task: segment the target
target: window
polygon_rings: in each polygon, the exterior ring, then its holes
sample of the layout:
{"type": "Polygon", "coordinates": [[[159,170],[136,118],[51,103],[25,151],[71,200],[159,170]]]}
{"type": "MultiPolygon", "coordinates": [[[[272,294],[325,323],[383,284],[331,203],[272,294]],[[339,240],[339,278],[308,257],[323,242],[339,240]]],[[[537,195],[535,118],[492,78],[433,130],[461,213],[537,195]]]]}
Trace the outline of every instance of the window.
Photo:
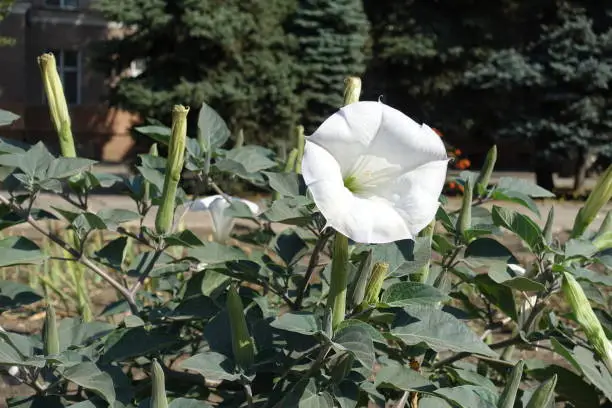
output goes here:
{"type": "Polygon", "coordinates": [[[46,0],[46,5],[51,6],[62,8],[77,8],[78,6],[78,0],[46,0]]]}
{"type": "Polygon", "coordinates": [[[55,56],[59,74],[61,80],[64,88],[64,92],[68,103],[73,105],[81,103],[81,55],[79,51],[67,50],[53,50],[52,52],[55,56]]]}

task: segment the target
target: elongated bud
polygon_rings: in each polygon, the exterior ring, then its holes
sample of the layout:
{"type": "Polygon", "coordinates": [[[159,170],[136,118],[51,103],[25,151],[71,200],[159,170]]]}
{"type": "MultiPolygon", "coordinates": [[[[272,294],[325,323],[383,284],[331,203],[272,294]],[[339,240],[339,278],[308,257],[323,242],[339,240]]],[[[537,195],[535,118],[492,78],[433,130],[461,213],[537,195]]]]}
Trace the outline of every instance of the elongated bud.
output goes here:
{"type": "Polygon", "coordinates": [[[61,152],[63,157],[76,157],[76,152],[71,127],[71,122],[62,83],[58,72],[55,57],[51,52],[40,56],[37,59],[41,73],[44,88],[48,103],[51,119],[54,127],[58,135],[61,152]]]}
{"type": "Polygon", "coordinates": [[[554,216],[555,214],[554,205],[550,210],[548,214],[546,223],[544,227],[543,233],[545,240],[548,244],[552,242],[552,237],[554,222],[554,216]]]}
{"type": "Polygon", "coordinates": [[[297,147],[297,154],[295,168],[296,173],[301,174],[302,168],[302,162],[304,154],[305,142],[305,131],[303,126],[300,125],[296,127],[297,147]]]}
{"type": "Polygon", "coordinates": [[[360,305],[364,300],[367,283],[369,278],[372,267],[372,250],[369,250],[365,258],[360,262],[356,275],[356,279],[351,287],[351,292],[349,296],[350,302],[349,300],[350,307],[354,308],[355,307],[360,305]]]}
{"type": "Polygon", "coordinates": [[[360,77],[348,77],[345,82],[344,101],[345,106],[359,101],[361,92],[362,83],[360,77]]]}
{"type": "Polygon", "coordinates": [[[332,258],[330,287],[327,302],[327,307],[332,309],[332,326],[334,329],[344,320],[346,312],[347,283],[348,275],[348,259],[349,255],[348,246],[348,238],[337,231],[334,240],[332,258]]]}
{"type": "Polygon", "coordinates": [[[59,338],[56,315],[53,305],[49,303],[47,307],[46,314],[43,331],[43,342],[44,352],[45,356],[57,355],[60,351],[59,338]]]}
{"type": "Polygon", "coordinates": [[[595,218],[602,207],[612,199],[612,165],[610,165],[597,183],[588,198],[584,206],[580,209],[576,218],[574,224],[571,234],[571,238],[575,238],[581,236],[586,230],[595,218]]]}
{"type": "Polygon", "coordinates": [[[490,181],[491,176],[495,166],[497,158],[497,147],[495,144],[488,152],[486,156],[485,161],[482,168],[476,181],[476,190],[479,196],[483,196],[485,193],[487,188],[490,181]]]}
{"type": "Polygon", "coordinates": [[[582,288],[576,280],[571,274],[564,272],[563,277],[562,289],[566,300],[569,304],[575,316],[577,321],[582,328],[589,342],[608,369],[612,374],[612,346],[607,338],[603,328],[600,322],[594,312],[582,288]]]}
{"type": "Polygon", "coordinates": [[[516,397],[520,383],[525,364],[523,360],[520,360],[514,367],[511,372],[505,387],[499,399],[497,407],[500,408],[513,408],[516,397]]]}
{"type": "Polygon", "coordinates": [[[609,211],[606,216],[592,242],[594,246],[596,246],[600,252],[601,251],[612,248],[612,211],[609,211]]]}
{"type": "Polygon", "coordinates": [[[466,179],[464,187],[462,205],[459,216],[457,220],[457,230],[461,237],[465,237],[465,233],[471,228],[471,224],[472,201],[473,193],[472,182],[468,179],[466,179]]]}
{"type": "Polygon", "coordinates": [[[290,152],[287,159],[284,170],[285,174],[291,172],[295,169],[296,165],[296,161],[298,156],[298,152],[297,148],[293,148],[290,152]]]}
{"type": "MultiPolygon", "coordinates": [[[[431,260],[429,258],[426,263],[415,272],[410,275],[410,280],[415,282],[426,283],[429,273],[431,260]]],[[[435,229],[436,219],[435,221],[435,217],[419,234],[420,237],[424,237],[428,239],[428,244],[431,248],[433,238],[433,234],[435,229]]]]}
{"type": "Polygon", "coordinates": [[[371,275],[367,285],[365,295],[364,302],[368,305],[374,305],[378,302],[383,283],[387,275],[389,267],[389,263],[376,262],[373,267],[371,275]]]}
{"type": "Polygon", "coordinates": [[[155,358],[152,363],[151,380],[152,378],[152,393],[150,401],[150,408],[168,408],[168,403],[166,395],[165,382],[165,376],[163,370],[161,366],[155,358]]]}
{"type": "Polygon", "coordinates": [[[331,379],[334,383],[339,384],[350,372],[352,368],[354,361],[354,356],[349,352],[345,352],[336,359],[334,364],[331,369],[330,374],[331,379]]]}
{"type": "Polygon", "coordinates": [[[163,190],[160,207],[157,214],[155,225],[158,234],[163,235],[169,232],[172,226],[174,214],[177,190],[184,162],[184,154],[186,142],[187,121],[188,107],[178,105],[173,108],[173,115],[172,133],[169,146],[169,151],[166,166],[166,171],[163,190]]]}
{"type": "Polygon", "coordinates": [[[557,381],[557,375],[554,373],[553,377],[541,384],[536,390],[527,404],[526,408],[544,408],[549,407],[553,400],[554,396],[554,391],[557,381]]]}
{"type": "Polygon", "coordinates": [[[235,286],[231,284],[228,292],[226,304],[230,322],[231,329],[232,347],[236,364],[244,370],[248,370],[253,363],[255,357],[253,341],[249,333],[244,313],[244,309],[242,301],[235,286]]]}
{"type": "Polygon", "coordinates": [[[240,129],[237,135],[236,141],[234,147],[235,148],[239,148],[243,146],[244,144],[245,136],[244,138],[244,133],[243,129],[240,129]]]}

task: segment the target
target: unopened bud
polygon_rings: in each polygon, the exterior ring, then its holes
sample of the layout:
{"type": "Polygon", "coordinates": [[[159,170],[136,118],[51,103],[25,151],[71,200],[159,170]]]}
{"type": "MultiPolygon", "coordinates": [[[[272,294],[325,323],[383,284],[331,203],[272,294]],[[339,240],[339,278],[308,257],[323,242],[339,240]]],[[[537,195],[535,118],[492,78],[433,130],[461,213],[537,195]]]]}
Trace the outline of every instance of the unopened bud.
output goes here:
{"type": "MultiPolygon", "coordinates": [[[[414,273],[410,275],[410,281],[416,282],[425,283],[428,277],[430,269],[431,260],[427,259],[426,263],[422,266],[414,273]]],[[[420,237],[427,238],[429,247],[431,247],[433,238],[433,234],[435,229],[436,222],[435,217],[419,234],[420,237]]]]}
{"type": "Polygon", "coordinates": [[[580,209],[576,218],[574,224],[571,234],[571,238],[576,238],[582,235],[596,217],[601,208],[612,199],[612,166],[611,164],[600,178],[588,198],[584,206],[580,209]]]}
{"type": "Polygon", "coordinates": [[[41,73],[44,88],[47,99],[52,123],[58,135],[62,156],[72,158],[76,157],[76,152],[71,127],[71,122],[62,83],[58,72],[55,57],[51,52],[40,56],[37,59],[41,73]]]}
{"type": "Polygon", "coordinates": [[[297,150],[297,154],[295,168],[296,173],[301,174],[302,168],[302,162],[304,154],[305,142],[305,131],[303,126],[300,125],[296,127],[297,150]]]}
{"type": "Polygon", "coordinates": [[[348,260],[349,256],[348,243],[348,238],[337,231],[334,238],[332,257],[330,287],[326,306],[332,310],[332,326],[335,330],[338,326],[345,318],[346,310],[348,275],[348,260]]]}
{"type": "Polygon", "coordinates": [[[364,299],[364,303],[371,306],[376,304],[378,302],[380,294],[383,284],[388,272],[389,264],[381,262],[375,263],[369,280],[367,285],[364,299]]]}
{"type": "Polygon", "coordinates": [[[244,309],[242,301],[235,286],[231,285],[227,295],[227,299],[226,304],[230,322],[232,343],[232,348],[236,364],[244,370],[249,369],[254,362],[255,354],[253,341],[249,333],[244,313],[244,309]]]}
{"type": "Polygon", "coordinates": [[[43,331],[43,349],[45,356],[57,355],[60,351],[59,337],[56,316],[56,314],[53,306],[49,303],[47,307],[43,331]]]}
{"type": "Polygon", "coordinates": [[[569,304],[575,316],[578,323],[582,328],[589,342],[608,369],[612,374],[612,346],[609,341],[601,324],[594,312],[582,288],[576,280],[571,274],[564,272],[563,277],[562,289],[566,300],[569,304]]]}
{"type": "Polygon", "coordinates": [[[166,395],[165,382],[165,376],[163,370],[161,366],[155,358],[152,363],[151,380],[152,378],[152,393],[150,401],[150,408],[168,408],[168,403],[166,395]]]}
{"type": "Polygon", "coordinates": [[[557,374],[554,374],[553,377],[541,384],[535,391],[532,395],[526,407],[527,408],[542,408],[549,407],[554,397],[554,391],[557,381],[557,374]]]}
{"type": "Polygon", "coordinates": [[[554,208],[552,206],[548,214],[546,224],[545,224],[543,232],[544,238],[547,243],[551,243],[552,242],[552,238],[554,222],[554,217],[555,213],[554,208]]]}
{"type": "Polygon", "coordinates": [[[160,207],[157,214],[155,225],[158,234],[163,235],[169,232],[172,227],[174,214],[177,190],[184,162],[184,154],[186,142],[187,122],[188,107],[178,105],[173,108],[173,117],[172,132],[169,147],[169,151],[166,166],[166,171],[163,190],[160,207]]]}
{"type": "Polygon", "coordinates": [[[344,106],[354,103],[358,102],[360,97],[362,84],[360,77],[348,77],[345,82],[344,101],[344,106]]]}
{"type": "Polygon", "coordinates": [[[462,205],[459,216],[457,220],[457,224],[456,228],[460,236],[465,237],[466,232],[471,228],[472,201],[473,193],[473,188],[472,183],[468,177],[465,181],[463,196],[462,205]]]}
{"type": "Polygon", "coordinates": [[[476,190],[480,196],[484,195],[488,186],[493,171],[496,163],[497,157],[497,148],[495,144],[488,152],[486,156],[485,161],[482,168],[476,181],[476,190]]]}

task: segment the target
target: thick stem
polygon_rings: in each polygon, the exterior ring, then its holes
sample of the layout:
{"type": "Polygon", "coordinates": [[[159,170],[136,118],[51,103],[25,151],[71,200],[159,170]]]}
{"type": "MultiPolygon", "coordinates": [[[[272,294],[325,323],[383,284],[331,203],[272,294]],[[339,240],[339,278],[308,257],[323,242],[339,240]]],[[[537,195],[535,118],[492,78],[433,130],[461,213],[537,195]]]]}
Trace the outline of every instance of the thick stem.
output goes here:
{"type": "Polygon", "coordinates": [[[332,326],[334,329],[344,320],[346,312],[346,302],[348,271],[348,238],[337,231],[334,240],[330,288],[327,303],[327,307],[332,309],[332,326]]]}

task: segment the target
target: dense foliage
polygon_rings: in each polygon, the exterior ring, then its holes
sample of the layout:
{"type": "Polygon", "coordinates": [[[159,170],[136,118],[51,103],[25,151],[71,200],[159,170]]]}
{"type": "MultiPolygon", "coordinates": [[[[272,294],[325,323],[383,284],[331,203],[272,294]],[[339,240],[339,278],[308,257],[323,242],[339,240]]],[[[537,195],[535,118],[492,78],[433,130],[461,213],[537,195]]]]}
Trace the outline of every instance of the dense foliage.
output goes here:
{"type": "MultiPolygon", "coordinates": [[[[462,208],[450,210],[443,195],[435,222],[414,239],[376,245],[352,243],[339,261],[340,248],[305,189],[296,158],[288,164],[263,147],[249,144],[223,149],[230,132],[221,118],[206,104],[197,115],[198,129],[185,138],[187,109],[174,107],[171,132],[147,129],[157,142],[169,145],[167,158],[159,157],[155,148],[141,157],[137,175],[127,178],[91,172],[92,159],[51,155],[42,143],[27,147],[0,141],[0,167],[6,195],[0,195],[0,228],[28,223],[64,250],[66,266],[78,263],[116,290],[120,300],[107,305],[97,318],[113,316],[115,320],[58,319],[49,296],[42,336],[0,332],[0,365],[10,376],[32,387],[31,395],[9,399],[10,407],[228,407],[383,407],[387,404],[425,408],[473,408],[548,407],[556,401],[568,408],[606,407],[612,392],[609,295],[606,290],[612,269],[612,216],[596,232],[587,230],[598,211],[612,197],[612,167],[578,215],[569,239],[553,236],[554,215],[552,210],[543,229],[534,220],[541,216],[533,199],[553,197],[552,193],[522,180],[503,178],[493,187],[488,184],[496,155],[491,153],[481,174],[465,171],[454,181],[464,186],[462,208]],[[209,242],[181,225],[181,215],[192,205],[178,185],[183,164],[203,183],[212,184],[225,173],[268,188],[274,197],[260,214],[255,214],[243,203],[221,195],[224,211],[212,213],[215,229],[231,227],[230,218],[254,220],[248,233],[209,242]],[[93,189],[112,185],[120,187],[134,200],[137,211],[112,208],[91,212],[87,199],[93,189]],[[349,269],[345,316],[332,328],[330,310],[325,305],[336,264],[349,269]],[[53,192],[67,201],[51,213],[38,208],[40,192],[53,192]],[[45,227],[46,219],[60,219],[71,233],[68,241],[45,227]],[[95,231],[106,231],[112,238],[96,247],[91,241],[95,231]],[[154,228],[142,223],[147,213],[158,207],[154,228]],[[520,244],[521,256],[504,245],[508,238],[520,244]],[[145,249],[132,260],[126,255],[135,244],[145,249]],[[507,202],[524,206],[524,213],[508,209],[507,202]],[[541,359],[541,350],[556,357],[541,359]],[[481,205],[496,200],[490,210],[481,205]]],[[[0,239],[0,267],[50,262],[50,255],[24,236],[0,239]]],[[[19,282],[0,281],[1,311],[17,310],[43,300],[33,289],[19,282]]],[[[70,122],[56,88],[50,87],[49,99],[62,144],[71,142],[70,122]]],[[[0,110],[0,126],[12,123],[18,117],[0,110]]],[[[44,81],[60,81],[43,72],[44,81]]]]}

